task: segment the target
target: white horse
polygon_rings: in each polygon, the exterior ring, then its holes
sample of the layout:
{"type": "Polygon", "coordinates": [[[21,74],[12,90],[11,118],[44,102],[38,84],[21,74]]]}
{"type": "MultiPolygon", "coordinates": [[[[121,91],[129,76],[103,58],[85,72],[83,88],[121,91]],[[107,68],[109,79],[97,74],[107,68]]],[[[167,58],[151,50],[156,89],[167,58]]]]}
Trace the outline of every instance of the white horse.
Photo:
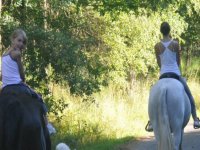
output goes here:
{"type": "Polygon", "coordinates": [[[191,111],[191,107],[189,99],[185,92],[183,85],[178,80],[170,78],[165,78],[158,81],[157,82],[151,89],[150,93],[148,109],[149,116],[153,127],[155,137],[157,142],[158,150],[182,150],[182,140],[184,127],[186,126],[189,120],[191,111]]]}

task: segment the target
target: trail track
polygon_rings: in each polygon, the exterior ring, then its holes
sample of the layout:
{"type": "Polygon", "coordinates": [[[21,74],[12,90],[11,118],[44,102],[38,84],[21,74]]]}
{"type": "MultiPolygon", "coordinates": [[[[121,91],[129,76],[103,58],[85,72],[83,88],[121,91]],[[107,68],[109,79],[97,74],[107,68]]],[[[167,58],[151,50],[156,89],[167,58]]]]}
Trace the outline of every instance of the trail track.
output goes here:
{"type": "MultiPolygon", "coordinates": [[[[192,124],[190,122],[186,127],[184,131],[183,144],[183,150],[200,150],[200,129],[194,129],[192,124]]],[[[155,140],[153,134],[151,135],[153,136],[149,136],[141,138],[137,141],[132,141],[126,144],[119,147],[118,150],[156,150],[156,145],[155,140]]]]}

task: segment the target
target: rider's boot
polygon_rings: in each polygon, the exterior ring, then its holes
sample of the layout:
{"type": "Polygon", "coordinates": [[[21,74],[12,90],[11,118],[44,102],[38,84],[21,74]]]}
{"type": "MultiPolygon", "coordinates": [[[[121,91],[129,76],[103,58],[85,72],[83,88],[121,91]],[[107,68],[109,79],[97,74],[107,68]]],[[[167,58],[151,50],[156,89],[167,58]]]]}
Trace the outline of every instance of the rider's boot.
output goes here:
{"type": "Polygon", "coordinates": [[[195,118],[197,119],[194,119],[194,124],[193,125],[195,129],[196,129],[200,128],[200,122],[199,118],[195,118]]]}
{"type": "Polygon", "coordinates": [[[153,132],[153,128],[151,122],[149,120],[145,128],[145,130],[148,132],[153,132]]]}

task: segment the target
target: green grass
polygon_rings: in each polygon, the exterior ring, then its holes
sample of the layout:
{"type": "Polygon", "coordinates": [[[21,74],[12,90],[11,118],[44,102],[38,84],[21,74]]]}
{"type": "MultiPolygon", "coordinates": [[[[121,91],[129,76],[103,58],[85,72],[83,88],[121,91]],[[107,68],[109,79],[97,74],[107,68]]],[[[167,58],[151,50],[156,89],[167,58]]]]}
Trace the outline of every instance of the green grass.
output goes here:
{"type": "Polygon", "coordinates": [[[97,141],[93,143],[84,145],[80,150],[112,150],[117,149],[118,146],[127,142],[134,139],[133,137],[123,137],[125,138],[115,139],[103,139],[99,141],[97,141]]]}
{"type": "Polygon", "coordinates": [[[199,69],[200,60],[198,56],[191,56],[189,63],[189,65],[188,63],[186,67],[186,56],[185,56],[181,58],[183,59],[181,60],[183,60],[181,64],[181,68],[183,76],[185,76],[191,79],[200,80],[199,75],[200,77],[200,67],[199,69]]]}
{"type": "MultiPolygon", "coordinates": [[[[122,88],[111,86],[102,90],[102,92],[94,94],[92,98],[87,101],[83,101],[82,97],[75,97],[69,94],[67,89],[64,88],[57,85],[54,88],[54,94],[55,102],[56,104],[58,99],[63,99],[68,105],[63,112],[57,111],[58,115],[56,116],[50,113],[50,119],[55,125],[57,130],[57,134],[52,136],[52,140],[53,148],[55,148],[55,145],[61,142],[67,143],[72,149],[81,150],[115,150],[120,144],[124,144],[130,140],[136,139],[143,136],[148,136],[153,134],[151,133],[147,133],[144,128],[148,120],[147,105],[149,92],[151,85],[155,80],[150,81],[137,81],[134,86],[133,90],[126,88],[122,88]],[[57,120],[57,116],[62,117],[59,122],[57,120]]],[[[195,80],[191,80],[188,82],[196,102],[197,108],[198,111],[200,108],[200,101],[199,103],[200,93],[199,95],[200,88],[199,83],[195,80]]]]}

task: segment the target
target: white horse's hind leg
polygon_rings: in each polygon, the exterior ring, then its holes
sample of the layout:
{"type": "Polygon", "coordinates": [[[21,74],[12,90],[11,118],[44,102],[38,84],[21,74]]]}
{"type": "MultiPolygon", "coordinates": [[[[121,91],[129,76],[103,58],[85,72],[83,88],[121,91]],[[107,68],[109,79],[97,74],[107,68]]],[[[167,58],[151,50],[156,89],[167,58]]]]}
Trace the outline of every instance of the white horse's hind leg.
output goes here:
{"type": "Polygon", "coordinates": [[[162,79],[157,82],[151,89],[150,93],[148,109],[149,116],[153,126],[154,134],[156,138],[158,145],[158,150],[181,150],[182,141],[183,129],[189,120],[190,114],[190,103],[188,98],[186,94],[185,93],[183,86],[178,80],[172,79],[162,79]],[[173,133],[174,138],[172,138],[171,133],[173,133]]]}
{"type": "Polygon", "coordinates": [[[179,148],[179,150],[182,150],[182,144],[183,138],[184,130],[182,130],[181,141],[179,148]]]}
{"type": "Polygon", "coordinates": [[[183,130],[181,128],[177,128],[174,132],[173,135],[174,135],[175,149],[176,150],[182,150],[182,142],[183,130]]]}

